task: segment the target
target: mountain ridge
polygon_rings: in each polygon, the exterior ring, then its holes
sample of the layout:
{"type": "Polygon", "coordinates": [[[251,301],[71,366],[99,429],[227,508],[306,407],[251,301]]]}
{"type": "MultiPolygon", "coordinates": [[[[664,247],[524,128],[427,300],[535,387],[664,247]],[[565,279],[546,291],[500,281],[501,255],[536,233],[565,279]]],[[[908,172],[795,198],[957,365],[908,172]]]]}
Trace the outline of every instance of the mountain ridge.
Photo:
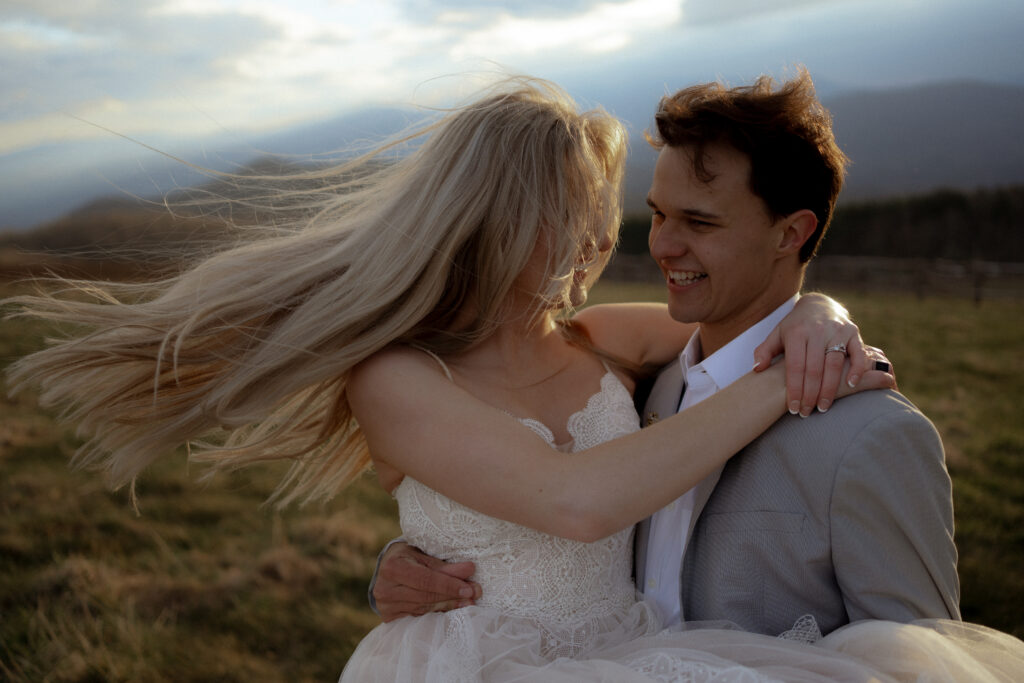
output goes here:
{"type": "MultiPolygon", "coordinates": [[[[837,140],[851,160],[841,202],[915,194],[941,188],[968,190],[1024,183],[1024,137],[1016,132],[1024,118],[1024,85],[960,80],[931,83],[898,89],[834,92],[822,101],[832,113],[837,140]]],[[[200,182],[205,178],[169,160],[158,159],[140,176],[137,163],[98,169],[91,180],[80,173],[68,179],[55,174],[52,184],[29,192],[4,192],[0,199],[0,229],[22,229],[51,220],[118,188],[122,193],[147,196],[200,182]]],[[[376,107],[253,137],[250,142],[231,145],[214,157],[196,152],[216,170],[236,170],[267,152],[293,158],[319,159],[322,152],[350,149],[354,145],[365,147],[426,117],[413,109],[376,107]]],[[[640,135],[650,122],[634,114],[627,123],[633,135],[625,185],[625,205],[628,213],[646,212],[645,199],[656,156],[640,135]]],[[[637,107],[609,105],[610,111],[637,111],[637,107]]]]}

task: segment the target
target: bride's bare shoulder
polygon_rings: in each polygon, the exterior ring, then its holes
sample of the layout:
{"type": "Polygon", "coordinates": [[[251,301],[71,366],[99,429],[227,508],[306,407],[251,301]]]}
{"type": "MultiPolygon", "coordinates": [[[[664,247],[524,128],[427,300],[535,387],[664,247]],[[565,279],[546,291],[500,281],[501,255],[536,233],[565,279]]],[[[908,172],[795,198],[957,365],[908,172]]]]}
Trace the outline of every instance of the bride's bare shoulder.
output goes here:
{"type": "Polygon", "coordinates": [[[371,355],[352,368],[347,384],[347,391],[350,398],[373,398],[383,391],[387,393],[397,386],[408,387],[410,383],[432,381],[444,376],[439,364],[425,352],[411,347],[395,345],[385,348],[371,355]]]}

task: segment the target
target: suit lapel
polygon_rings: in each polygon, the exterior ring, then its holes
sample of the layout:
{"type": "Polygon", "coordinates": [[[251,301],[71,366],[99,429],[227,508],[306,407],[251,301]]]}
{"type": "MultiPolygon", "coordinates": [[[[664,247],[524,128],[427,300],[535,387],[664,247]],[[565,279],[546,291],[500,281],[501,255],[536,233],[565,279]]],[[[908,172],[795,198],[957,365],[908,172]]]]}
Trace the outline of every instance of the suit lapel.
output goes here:
{"type": "MultiPolygon", "coordinates": [[[[652,388],[644,410],[643,425],[647,426],[676,413],[681,400],[684,384],[681,364],[677,361],[673,361],[662,370],[652,388]]],[[[722,473],[724,466],[711,473],[695,487],[694,500],[694,508],[687,532],[687,547],[700,514],[707,503],[722,473]]],[[[639,570],[642,565],[639,561],[640,553],[640,542],[637,547],[638,565],[638,576],[642,575],[639,570]]],[[[647,533],[643,537],[643,555],[646,556],[646,547],[647,533]]],[[[646,533],[649,523],[646,519],[642,524],[646,533]]],[[[638,532],[638,540],[642,536],[638,532]]]]}
{"type": "MultiPolygon", "coordinates": [[[[643,411],[643,425],[647,426],[676,413],[681,400],[684,384],[682,368],[678,361],[674,361],[661,371],[652,389],[643,411]]],[[[696,486],[694,492],[694,506],[686,536],[686,544],[683,550],[683,574],[680,585],[685,585],[686,555],[689,550],[696,525],[719,480],[725,465],[709,475],[696,486]]],[[[645,580],[646,561],[650,527],[649,518],[638,525],[636,534],[635,557],[636,585],[643,587],[645,580]]],[[[685,620],[685,605],[683,605],[683,617],[685,620]]]]}
{"type": "MultiPolygon", "coordinates": [[[[672,360],[659,374],[652,388],[644,408],[642,418],[642,426],[646,427],[677,412],[684,386],[682,368],[678,360],[672,360]]],[[[645,578],[647,549],[650,527],[649,517],[638,524],[635,537],[635,559],[634,564],[636,585],[643,587],[645,578]]]]}
{"type": "Polygon", "coordinates": [[[652,388],[644,409],[643,418],[643,426],[648,426],[677,412],[683,389],[683,379],[682,368],[678,360],[674,360],[660,372],[652,388]]]}

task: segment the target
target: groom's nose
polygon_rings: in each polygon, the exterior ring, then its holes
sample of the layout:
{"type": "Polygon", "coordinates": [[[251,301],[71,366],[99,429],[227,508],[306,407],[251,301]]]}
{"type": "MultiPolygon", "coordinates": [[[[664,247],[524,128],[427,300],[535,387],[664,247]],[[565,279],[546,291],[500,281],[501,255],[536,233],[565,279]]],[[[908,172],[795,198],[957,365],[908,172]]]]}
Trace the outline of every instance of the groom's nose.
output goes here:
{"type": "Polygon", "coordinates": [[[670,258],[683,255],[688,251],[684,241],[679,238],[678,231],[673,230],[667,219],[659,225],[652,224],[649,235],[649,250],[653,260],[660,261],[665,258],[670,258]]]}

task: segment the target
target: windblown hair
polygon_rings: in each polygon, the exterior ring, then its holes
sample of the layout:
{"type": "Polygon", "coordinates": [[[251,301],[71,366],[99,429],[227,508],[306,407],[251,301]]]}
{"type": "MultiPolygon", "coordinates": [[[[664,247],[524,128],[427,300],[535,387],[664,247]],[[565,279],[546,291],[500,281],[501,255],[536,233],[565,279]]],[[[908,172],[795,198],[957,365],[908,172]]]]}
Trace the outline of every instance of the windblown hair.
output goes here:
{"type": "Polygon", "coordinates": [[[693,151],[693,172],[705,183],[714,178],[704,165],[707,144],[726,143],[749,157],[751,164],[750,189],[763,200],[774,219],[804,209],[811,209],[817,218],[817,228],[801,248],[800,261],[805,264],[811,260],[831,220],[835,203],[842,186],[847,159],[834,140],[830,113],[817,100],[811,76],[802,68],[796,77],[776,87],[770,76],[761,76],[750,86],[728,88],[720,83],[709,83],[686,88],[662,99],[655,117],[656,135],[646,134],[653,147],[686,147],[693,151]]]}
{"type": "Polygon", "coordinates": [[[301,200],[281,190],[291,213],[298,202],[307,210],[303,219],[274,227],[279,235],[258,238],[216,254],[176,277],[149,286],[61,280],[63,290],[12,299],[18,314],[74,325],[75,334],[15,363],[10,374],[15,385],[39,384],[44,406],[61,406],[87,441],[75,455],[75,463],[107,471],[112,486],[128,484],[153,460],[186,443],[192,459],[211,463],[214,471],[282,458],[294,462],[272,498],[279,503],[330,497],[368,466],[370,457],[345,395],[352,367],[389,344],[412,344],[444,355],[466,349],[490,335],[503,322],[516,279],[539,243],[548,253],[546,290],[535,295],[537,311],[568,305],[574,267],[591,255],[596,234],[617,233],[621,218],[621,184],[625,155],[625,132],[617,120],[600,110],[579,113],[574,102],[553,83],[514,77],[494,87],[479,100],[448,112],[443,118],[354,162],[314,172],[320,191],[301,200]],[[384,154],[411,142],[419,143],[413,152],[387,163],[384,154]]]}

